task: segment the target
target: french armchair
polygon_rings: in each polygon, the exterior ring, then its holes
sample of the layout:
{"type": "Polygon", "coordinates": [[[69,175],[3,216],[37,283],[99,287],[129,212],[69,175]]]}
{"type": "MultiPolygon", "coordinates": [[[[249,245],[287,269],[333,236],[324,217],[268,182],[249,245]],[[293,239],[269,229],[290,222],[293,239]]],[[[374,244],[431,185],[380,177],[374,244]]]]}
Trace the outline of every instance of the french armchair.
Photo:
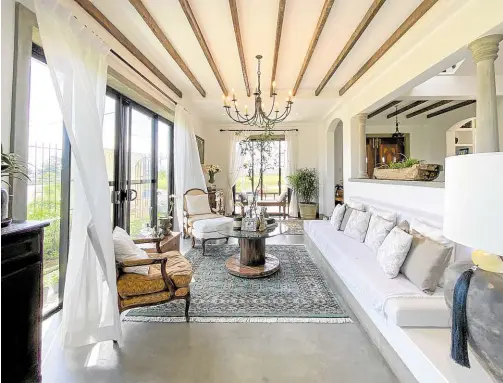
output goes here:
{"type": "Polygon", "coordinates": [[[119,312],[133,308],[162,304],[174,300],[181,299],[185,299],[185,318],[188,323],[190,319],[189,310],[191,297],[189,284],[192,278],[192,267],[189,261],[178,251],[171,251],[164,253],[147,253],[149,259],[130,260],[116,263],[117,271],[117,280],[118,302],[119,312]],[[144,275],[133,273],[124,273],[124,267],[149,265],[149,271],[148,275],[144,275]]]}

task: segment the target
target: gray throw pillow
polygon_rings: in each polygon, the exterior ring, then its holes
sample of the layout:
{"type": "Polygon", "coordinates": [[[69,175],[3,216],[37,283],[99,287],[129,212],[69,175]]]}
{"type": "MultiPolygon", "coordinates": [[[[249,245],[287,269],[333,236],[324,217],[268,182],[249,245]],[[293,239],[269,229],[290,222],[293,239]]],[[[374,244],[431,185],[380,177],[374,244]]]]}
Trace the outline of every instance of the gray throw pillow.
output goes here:
{"type": "Polygon", "coordinates": [[[452,247],[447,247],[415,232],[414,231],[412,244],[406,259],[401,267],[400,272],[405,275],[408,279],[425,293],[430,295],[434,293],[439,281],[448,265],[452,251],[452,247]]]}
{"type": "Polygon", "coordinates": [[[355,209],[352,208],[347,205],[346,206],[345,213],[339,228],[340,231],[344,231],[351,215],[351,214],[355,209]]]}

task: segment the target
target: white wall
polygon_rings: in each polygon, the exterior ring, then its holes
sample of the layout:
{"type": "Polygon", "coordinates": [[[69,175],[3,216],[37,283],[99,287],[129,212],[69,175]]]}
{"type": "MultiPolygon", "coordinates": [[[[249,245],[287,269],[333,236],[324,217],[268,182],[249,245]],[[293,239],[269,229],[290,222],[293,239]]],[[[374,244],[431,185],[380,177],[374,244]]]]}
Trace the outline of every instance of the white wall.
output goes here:
{"type": "MultiPolygon", "coordinates": [[[[460,4],[456,12],[442,15],[440,23],[437,18],[449,2],[439,2],[412,28],[366,73],[339,99],[334,102],[334,109],[328,114],[320,125],[318,135],[319,145],[320,170],[327,178],[323,180],[323,196],[320,207],[322,213],[329,214],[333,208],[333,169],[327,173],[327,158],[334,154],[327,152],[328,145],[324,143],[332,120],[341,119],[344,125],[344,179],[346,185],[347,180],[356,174],[357,166],[357,125],[356,116],[363,112],[367,113],[410,92],[413,88],[434,76],[450,65],[469,55],[467,45],[481,36],[487,34],[500,32],[503,28],[503,2],[486,2],[475,0],[468,0],[460,4]]],[[[408,193],[406,187],[399,191],[403,194],[402,202],[412,204],[417,203],[413,192],[408,193]]],[[[375,197],[386,196],[386,185],[377,186],[369,184],[368,188],[375,186],[375,197]]],[[[350,197],[357,190],[348,186],[345,192],[345,197],[350,197]]],[[[425,206],[429,204],[428,199],[420,199],[425,206]]],[[[446,146],[444,141],[439,146],[446,146]]],[[[428,145],[433,145],[430,139],[428,145]]]]}
{"type": "Polygon", "coordinates": [[[4,151],[9,151],[10,144],[11,116],[12,94],[13,62],[14,52],[14,32],[15,10],[15,4],[13,0],[2,0],[1,3],[1,141],[4,151]]]}
{"type": "MultiPolygon", "coordinates": [[[[205,162],[208,164],[218,164],[222,166],[223,172],[216,175],[215,179],[217,187],[225,190],[227,186],[227,173],[229,164],[230,152],[228,137],[229,132],[220,132],[220,129],[241,129],[242,127],[238,125],[213,125],[209,126],[205,126],[200,130],[201,134],[200,136],[205,139],[205,162]]],[[[317,126],[314,124],[299,124],[291,125],[286,123],[277,126],[277,130],[286,129],[298,129],[298,155],[297,160],[299,168],[305,167],[314,168],[318,168],[318,153],[317,126]]]]}
{"type": "MultiPolygon", "coordinates": [[[[446,131],[458,122],[475,116],[475,104],[474,104],[428,119],[425,114],[408,119],[404,118],[406,113],[399,115],[399,130],[403,133],[409,133],[410,137],[410,157],[422,160],[428,163],[445,165],[446,149],[446,131]]],[[[385,119],[386,112],[378,119],[369,119],[366,126],[366,134],[393,133],[395,130],[395,118],[385,119]]],[[[442,181],[444,177],[443,171],[437,180],[442,181]]]]}
{"type": "Polygon", "coordinates": [[[338,184],[343,183],[343,129],[342,124],[338,124],[335,130],[334,135],[334,175],[335,183],[338,184]]]}

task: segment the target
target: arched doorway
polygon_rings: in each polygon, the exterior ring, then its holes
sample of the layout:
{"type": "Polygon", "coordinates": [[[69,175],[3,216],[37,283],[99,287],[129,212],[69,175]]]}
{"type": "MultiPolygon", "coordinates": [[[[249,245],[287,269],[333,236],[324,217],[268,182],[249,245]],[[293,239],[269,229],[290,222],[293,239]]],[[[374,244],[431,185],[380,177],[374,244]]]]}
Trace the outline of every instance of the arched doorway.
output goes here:
{"type": "Polygon", "coordinates": [[[336,118],[329,125],[326,132],[326,143],[327,147],[326,160],[326,176],[324,184],[324,203],[322,207],[323,214],[330,216],[335,205],[335,191],[336,185],[342,185],[343,179],[343,124],[340,119],[336,118]]]}

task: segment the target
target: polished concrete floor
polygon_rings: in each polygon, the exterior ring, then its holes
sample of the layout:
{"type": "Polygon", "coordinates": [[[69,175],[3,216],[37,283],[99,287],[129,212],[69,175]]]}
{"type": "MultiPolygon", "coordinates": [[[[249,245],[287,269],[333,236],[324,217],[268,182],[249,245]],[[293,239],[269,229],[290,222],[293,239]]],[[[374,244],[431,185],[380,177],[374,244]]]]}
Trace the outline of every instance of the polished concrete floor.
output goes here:
{"type": "MultiPolygon", "coordinates": [[[[202,382],[206,383],[263,382],[318,382],[363,383],[398,382],[380,354],[357,323],[349,324],[223,323],[141,323],[123,322],[124,343],[120,348],[111,342],[104,342],[91,348],[79,350],[79,355],[63,352],[57,335],[60,319],[60,313],[45,321],[43,328],[43,359],[42,370],[44,382],[140,382],[144,383],[165,382],[202,382]]],[[[271,244],[303,243],[303,236],[279,236],[267,241],[271,244]]],[[[183,240],[182,253],[190,247],[190,241],[183,240]]]]}

